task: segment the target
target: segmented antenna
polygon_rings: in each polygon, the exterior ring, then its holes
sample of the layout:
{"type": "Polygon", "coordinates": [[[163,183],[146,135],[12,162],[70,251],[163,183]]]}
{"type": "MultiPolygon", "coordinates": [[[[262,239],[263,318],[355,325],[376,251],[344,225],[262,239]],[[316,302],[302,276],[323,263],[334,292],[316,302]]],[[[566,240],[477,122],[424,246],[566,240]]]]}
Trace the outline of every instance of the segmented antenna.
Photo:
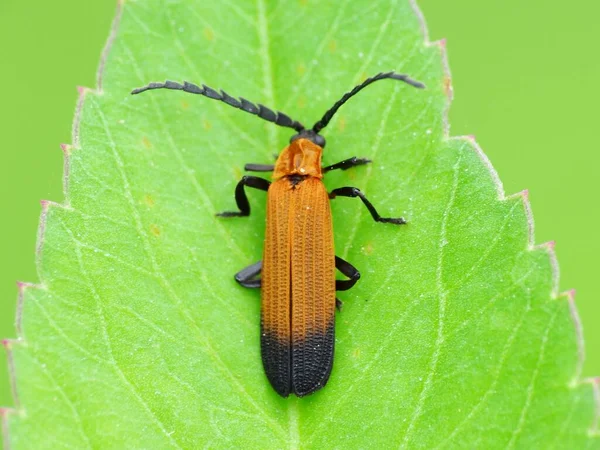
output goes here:
{"type": "Polygon", "coordinates": [[[351,91],[343,95],[341,99],[336,102],[324,115],[320,121],[316,122],[312,129],[317,134],[327,125],[333,116],[342,105],[353,96],[367,86],[379,80],[386,79],[388,78],[402,81],[417,88],[424,88],[425,84],[412,79],[408,76],[403,74],[398,74],[394,72],[389,72],[385,73],[380,73],[370,78],[368,78],[362,83],[353,88],[351,91]]]}
{"type": "Polygon", "coordinates": [[[181,84],[177,82],[167,80],[163,83],[154,82],[140,88],[135,89],[131,92],[132,96],[149,90],[162,89],[181,90],[188,93],[197,94],[213,99],[221,101],[229,105],[254,115],[283,127],[291,128],[299,132],[303,131],[305,128],[300,122],[293,120],[285,114],[279,111],[275,112],[261,104],[254,104],[242,97],[238,99],[231,96],[222,90],[219,92],[205,85],[199,86],[185,81],[181,84]]]}

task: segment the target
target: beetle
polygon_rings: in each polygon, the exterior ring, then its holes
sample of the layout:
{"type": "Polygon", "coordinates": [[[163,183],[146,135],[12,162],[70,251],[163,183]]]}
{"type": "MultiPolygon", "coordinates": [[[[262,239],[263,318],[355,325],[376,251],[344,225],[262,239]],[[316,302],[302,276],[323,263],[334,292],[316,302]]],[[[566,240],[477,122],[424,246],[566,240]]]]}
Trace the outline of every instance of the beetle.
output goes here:
{"type": "Polygon", "coordinates": [[[277,393],[285,398],[291,393],[299,397],[311,394],[326,385],[331,372],[334,353],[334,326],[335,310],[342,304],[336,297],[336,292],[350,289],[360,279],[360,273],[353,265],[335,255],[332,222],[329,200],[338,197],[360,198],[376,222],[400,225],[407,223],[404,219],[382,217],[361,191],[354,187],[340,187],[328,193],[322,181],[324,174],[332,170],[349,168],[370,163],[370,159],[353,157],[325,167],[321,165],[322,154],[326,141],[320,133],[327,125],[337,111],[347,100],[372,83],[385,79],[399,80],[417,88],[424,88],[423,84],[403,74],[388,71],[368,78],[341,97],[310,130],[285,114],[251,102],[243,98],[234,98],[222,90],[217,91],[205,85],[200,86],[187,82],[152,83],[133,90],[132,94],[158,89],[180,90],[218,100],[280,126],[296,130],[289,144],[280,154],[274,164],[245,164],[245,171],[272,172],[272,181],[254,176],[243,176],[235,188],[235,199],[238,210],[218,213],[219,217],[241,217],[250,215],[250,205],[245,191],[246,187],[267,191],[266,227],[263,259],[238,272],[234,278],[242,287],[261,288],[261,354],[266,376],[277,393]],[[348,279],[336,280],[335,269],[339,270],[348,279]]]}

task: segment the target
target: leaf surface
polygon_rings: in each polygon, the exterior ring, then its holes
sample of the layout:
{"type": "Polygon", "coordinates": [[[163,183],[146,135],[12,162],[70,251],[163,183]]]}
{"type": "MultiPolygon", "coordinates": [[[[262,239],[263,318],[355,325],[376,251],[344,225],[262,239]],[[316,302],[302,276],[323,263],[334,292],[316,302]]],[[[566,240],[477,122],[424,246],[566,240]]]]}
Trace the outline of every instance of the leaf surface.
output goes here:
{"type": "Polygon", "coordinates": [[[536,246],[526,193],[506,197],[488,161],[471,138],[448,138],[446,116],[451,90],[443,43],[428,44],[417,9],[408,0],[293,2],[131,1],[122,6],[102,61],[97,91],[84,90],[77,110],[73,146],[65,146],[66,198],[64,205],[44,203],[38,253],[39,286],[21,285],[19,339],[5,342],[16,383],[16,411],[4,410],[7,445],[16,448],[598,448],[598,381],[580,379],[583,350],[572,293],[559,294],[557,264],[551,244],[536,246]],[[337,98],[366,77],[389,69],[408,74],[428,85],[424,92],[394,81],[377,82],[343,107],[326,130],[325,165],[354,156],[372,158],[373,164],[326,176],[327,187],[359,186],[384,216],[404,215],[410,223],[402,227],[374,223],[360,201],[341,198],[332,202],[337,254],[357,266],[363,277],[353,290],[339,294],[345,306],[337,316],[336,360],[330,382],[322,391],[303,399],[277,397],[262,372],[259,350],[259,292],[238,287],[232,273],[260,259],[264,229],[264,192],[249,192],[253,215],[242,219],[216,219],[214,213],[234,208],[233,191],[245,163],[269,163],[290,138],[290,132],[212,100],[178,92],[156,91],[131,98],[130,89],[165,79],[202,83],[280,110],[310,126],[337,98]]]}

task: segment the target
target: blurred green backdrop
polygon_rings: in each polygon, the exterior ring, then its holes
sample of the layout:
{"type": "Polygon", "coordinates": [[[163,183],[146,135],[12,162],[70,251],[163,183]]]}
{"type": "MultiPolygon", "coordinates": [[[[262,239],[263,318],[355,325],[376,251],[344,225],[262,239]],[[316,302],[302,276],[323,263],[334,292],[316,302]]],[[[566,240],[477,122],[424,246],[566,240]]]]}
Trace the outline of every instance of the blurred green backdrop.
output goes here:
{"type": "MultiPolygon", "coordinates": [[[[452,134],[474,134],[500,174],[508,194],[528,188],[536,221],[536,242],[556,240],[561,270],[561,289],[578,288],[577,300],[586,338],[587,358],[583,374],[600,376],[600,329],[593,326],[600,316],[600,285],[593,286],[600,243],[595,236],[599,214],[600,181],[595,177],[600,160],[596,138],[596,107],[600,102],[600,59],[596,56],[600,33],[595,20],[600,16],[600,3],[581,0],[574,0],[567,9],[561,1],[479,0],[420,0],[420,5],[428,21],[432,39],[447,38],[455,95],[451,111],[452,134]]],[[[62,202],[62,154],[58,144],[69,143],[77,85],[95,86],[95,71],[115,8],[114,0],[98,0],[84,3],[74,0],[36,2],[0,1],[0,124],[4,157],[0,169],[0,337],[13,337],[17,281],[37,281],[34,254],[41,198],[62,202]]],[[[0,405],[12,405],[4,357],[0,365],[0,405]]]]}

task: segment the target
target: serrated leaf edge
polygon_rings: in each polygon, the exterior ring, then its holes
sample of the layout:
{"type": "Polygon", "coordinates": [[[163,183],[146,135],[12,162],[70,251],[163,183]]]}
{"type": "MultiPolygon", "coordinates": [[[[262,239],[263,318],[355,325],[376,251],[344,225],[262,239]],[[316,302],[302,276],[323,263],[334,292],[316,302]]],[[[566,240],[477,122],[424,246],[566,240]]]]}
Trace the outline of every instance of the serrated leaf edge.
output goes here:
{"type": "Polygon", "coordinates": [[[526,214],[528,229],[528,251],[545,251],[550,261],[552,276],[550,298],[554,300],[567,299],[577,343],[577,361],[575,370],[571,382],[567,385],[571,389],[575,389],[585,384],[591,384],[595,405],[595,416],[588,430],[588,437],[600,437],[600,377],[582,378],[583,365],[585,360],[585,348],[582,325],[575,301],[575,290],[573,289],[561,292],[559,288],[560,271],[554,241],[539,244],[535,244],[534,221],[528,190],[524,190],[507,196],[498,174],[487,156],[477,142],[474,135],[456,136],[450,136],[449,111],[453,98],[453,87],[446,46],[446,39],[431,42],[425,18],[417,3],[417,0],[409,0],[412,8],[420,23],[422,35],[426,46],[430,47],[435,46],[439,48],[444,74],[443,85],[447,100],[443,113],[443,139],[467,141],[470,148],[474,151],[484,164],[496,188],[499,201],[510,201],[520,196],[526,214]]]}
{"type": "Polygon", "coordinates": [[[71,209],[69,193],[70,159],[71,152],[80,149],[79,134],[81,115],[85,99],[88,94],[103,95],[103,74],[107,58],[117,35],[125,0],[117,0],[116,11],[107,40],[102,51],[96,74],[96,89],[78,86],[78,95],[72,127],[72,144],[59,144],[63,154],[63,191],[64,199],[62,203],[58,203],[46,200],[40,201],[42,208],[37,236],[36,253],[36,267],[40,283],[17,282],[18,294],[15,322],[16,338],[2,340],[2,344],[6,352],[7,358],[9,377],[14,407],[0,407],[0,416],[2,423],[3,446],[5,450],[11,449],[8,419],[9,415],[19,415],[23,416],[27,413],[20,402],[18,393],[17,378],[13,355],[13,348],[17,346],[28,346],[22,328],[22,315],[25,291],[29,289],[35,289],[46,290],[47,288],[41,278],[40,262],[41,262],[47,216],[50,208],[71,209]]]}
{"type": "MultiPolygon", "coordinates": [[[[497,190],[499,201],[505,201],[520,197],[526,214],[528,227],[528,251],[543,250],[547,252],[552,268],[552,289],[549,296],[553,299],[567,299],[575,333],[577,337],[578,359],[575,372],[569,387],[574,389],[584,384],[591,384],[596,406],[595,416],[588,432],[590,437],[600,437],[600,377],[581,378],[585,354],[582,325],[575,302],[575,289],[559,292],[559,268],[554,241],[535,245],[534,236],[534,220],[527,190],[506,196],[502,183],[490,160],[484,153],[473,135],[461,136],[450,136],[449,111],[453,96],[453,91],[446,47],[446,39],[431,42],[425,19],[415,0],[408,0],[419,21],[426,46],[438,46],[443,63],[444,75],[443,82],[447,100],[443,115],[443,134],[445,140],[466,140],[487,168],[497,190]]],[[[102,86],[102,78],[107,58],[118,31],[125,0],[117,0],[117,7],[108,38],[103,50],[97,71],[96,88],[77,87],[79,94],[72,129],[72,144],[61,144],[64,162],[63,171],[63,188],[64,200],[62,204],[43,200],[36,248],[36,264],[40,275],[39,267],[43,246],[43,240],[47,216],[50,207],[70,209],[69,184],[70,153],[79,148],[79,128],[82,108],[87,94],[101,95],[103,91],[102,86]]],[[[0,407],[0,415],[2,422],[3,445],[6,450],[10,450],[8,416],[16,414],[24,415],[25,411],[19,400],[16,375],[12,352],[13,347],[28,345],[22,333],[22,314],[25,289],[47,289],[43,282],[37,284],[18,281],[18,296],[15,323],[17,337],[13,339],[3,339],[2,344],[6,351],[14,407],[0,407]]]]}

